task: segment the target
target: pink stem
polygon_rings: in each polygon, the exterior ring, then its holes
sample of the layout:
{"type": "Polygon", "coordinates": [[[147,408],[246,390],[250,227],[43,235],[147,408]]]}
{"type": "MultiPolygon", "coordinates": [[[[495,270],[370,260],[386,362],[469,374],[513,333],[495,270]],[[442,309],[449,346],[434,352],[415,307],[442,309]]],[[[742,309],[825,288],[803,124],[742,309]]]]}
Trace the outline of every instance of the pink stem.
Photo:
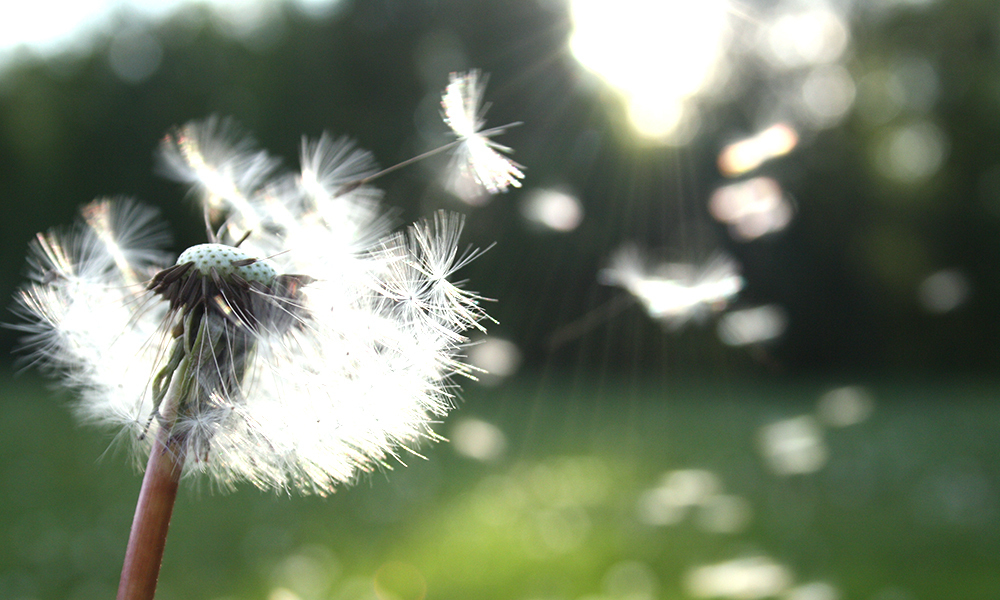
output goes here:
{"type": "Polygon", "coordinates": [[[154,597],[168,530],[183,464],[183,457],[179,453],[179,444],[170,438],[170,427],[159,427],[152,447],[137,504],[122,571],[117,600],[150,600],[154,597]]]}

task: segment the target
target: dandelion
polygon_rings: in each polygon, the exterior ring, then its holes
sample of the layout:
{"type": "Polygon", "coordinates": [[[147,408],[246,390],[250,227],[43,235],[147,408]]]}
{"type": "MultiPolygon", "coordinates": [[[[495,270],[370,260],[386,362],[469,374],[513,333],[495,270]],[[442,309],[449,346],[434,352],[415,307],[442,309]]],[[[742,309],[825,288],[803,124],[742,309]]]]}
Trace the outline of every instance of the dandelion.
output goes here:
{"type": "Polygon", "coordinates": [[[521,170],[523,166],[500,154],[512,152],[510,148],[495,142],[491,138],[504,132],[516,123],[487,130],[482,129],[485,124],[485,114],[489,107],[481,105],[487,79],[477,69],[464,73],[452,73],[441,102],[443,117],[458,139],[458,145],[453,158],[453,172],[469,175],[490,193],[505,192],[510,187],[520,187],[524,174],[521,170]]]}
{"type": "MultiPolygon", "coordinates": [[[[365,156],[328,140],[303,145],[309,152],[302,174],[261,182],[223,197],[217,190],[222,167],[271,160],[247,145],[211,137],[216,121],[188,124],[164,140],[162,153],[179,178],[191,178],[201,201],[223,214],[220,229],[208,231],[212,242],[188,248],[170,265],[164,247],[169,238],[156,222],[157,212],[130,201],[99,200],[83,208],[84,221],[73,230],[39,235],[30,249],[31,281],[19,297],[35,359],[61,372],[66,382],[81,391],[80,411],[87,419],[123,427],[143,455],[160,429],[168,427],[181,437],[185,474],[205,472],[224,489],[244,480],[263,488],[323,494],[397,455],[400,447],[434,436],[429,425],[451,407],[450,377],[469,370],[456,360],[467,330],[486,318],[478,296],[448,281],[448,277],[477,254],[457,251],[462,218],[444,213],[372,244],[370,228],[381,234],[386,222],[374,212],[365,189],[335,198],[329,191],[340,185],[332,173],[365,156]],[[251,152],[253,156],[205,156],[186,141],[196,138],[221,147],[251,152]],[[166,422],[163,403],[177,378],[176,419],[166,422]]],[[[235,190],[242,173],[231,171],[235,190]]]]}
{"type": "Polygon", "coordinates": [[[323,495],[373,469],[390,466],[422,440],[437,440],[432,426],[454,406],[454,376],[472,374],[459,357],[469,328],[483,329],[482,298],[448,279],[480,252],[459,248],[463,217],[440,212],[402,232],[390,232],[390,221],[378,207],[379,193],[363,179],[378,171],[370,155],[342,139],[303,140],[302,170],[296,174],[277,174],[277,162],[228,122],[213,119],[186,124],[164,138],[160,153],[163,170],[190,185],[204,211],[208,242],[184,250],[174,262],[166,250],[170,239],[155,210],[129,200],[98,200],[84,207],[77,226],[37,235],[29,251],[29,282],[17,296],[29,356],[79,392],[78,412],[86,420],[116,427],[138,460],[149,455],[118,598],[152,597],[178,480],[201,475],[223,490],[246,481],[262,489],[323,495]]]}
{"type": "Polygon", "coordinates": [[[679,329],[692,320],[702,320],[708,313],[719,311],[726,307],[742,288],[744,283],[734,259],[718,253],[703,265],[672,263],[650,266],[640,250],[633,245],[625,245],[613,255],[609,266],[600,272],[599,279],[602,284],[623,287],[642,303],[650,317],[661,321],[672,329],[679,329]]]}

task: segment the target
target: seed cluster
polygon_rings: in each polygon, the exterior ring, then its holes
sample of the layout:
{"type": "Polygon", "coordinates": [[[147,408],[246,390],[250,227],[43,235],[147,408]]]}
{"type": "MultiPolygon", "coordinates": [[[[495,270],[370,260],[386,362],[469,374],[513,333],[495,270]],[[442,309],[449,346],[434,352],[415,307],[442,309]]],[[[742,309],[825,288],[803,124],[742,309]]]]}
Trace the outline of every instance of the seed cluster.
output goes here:
{"type": "Polygon", "coordinates": [[[272,286],[277,276],[277,272],[271,262],[265,259],[257,259],[245,253],[234,247],[216,243],[206,243],[190,247],[181,253],[177,261],[178,265],[193,263],[193,267],[204,276],[210,275],[213,268],[221,278],[227,278],[233,275],[238,276],[249,282],[256,282],[268,287],[272,286]]]}
{"type": "Polygon", "coordinates": [[[194,311],[197,317],[209,312],[253,329],[263,326],[280,330],[303,318],[300,301],[301,287],[312,281],[310,277],[298,275],[278,275],[273,265],[265,259],[258,259],[233,247],[215,243],[195,245],[182,252],[175,265],[159,271],[150,281],[147,288],[167,300],[171,311],[186,315],[194,311]]]}

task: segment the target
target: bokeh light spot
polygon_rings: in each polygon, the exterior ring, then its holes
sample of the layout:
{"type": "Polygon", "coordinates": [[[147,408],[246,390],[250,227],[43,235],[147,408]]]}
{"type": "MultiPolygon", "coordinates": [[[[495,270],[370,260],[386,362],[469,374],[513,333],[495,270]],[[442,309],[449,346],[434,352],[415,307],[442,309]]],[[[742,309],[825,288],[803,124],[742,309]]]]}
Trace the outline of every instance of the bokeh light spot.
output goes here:
{"type": "Polygon", "coordinates": [[[890,73],[887,87],[893,101],[900,106],[918,113],[928,112],[933,106],[939,95],[939,77],[936,69],[930,61],[923,57],[913,56],[898,60],[890,73]]]}
{"type": "Polygon", "coordinates": [[[482,385],[490,386],[498,384],[506,378],[516,373],[521,363],[522,354],[515,343],[499,337],[487,337],[468,347],[467,362],[472,366],[485,372],[475,374],[482,385]]]}
{"type": "Polygon", "coordinates": [[[698,504],[720,491],[722,486],[718,476],[710,471],[699,469],[683,469],[670,472],[664,475],[662,479],[661,487],[673,491],[679,504],[692,505],[698,504]]]}
{"type": "Polygon", "coordinates": [[[657,598],[658,582],[656,575],[650,566],[644,563],[635,561],[624,561],[614,565],[608,570],[603,579],[603,588],[609,597],[624,600],[653,600],[657,598]]]}
{"type": "Polygon", "coordinates": [[[789,568],[768,557],[760,556],[733,560],[712,565],[707,565],[696,568],[689,572],[685,581],[687,592],[692,596],[700,598],[729,598],[737,600],[754,600],[776,596],[789,587],[793,577],[789,568]]]}
{"type": "Polygon", "coordinates": [[[585,509],[579,506],[565,506],[561,507],[545,508],[533,512],[534,530],[526,530],[525,543],[531,551],[537,552],[540,556],[565,554],[577,550],[585,541],[592,528],[591,520],[585,509]]]}
{"type": "Polygon", "coordinates": [[[934,123],[925,120],[898,127],[885,136],[876,149],[876,164],[880,172],[889,179],[908,184],[919,183],[934,175],[943,163],[948,151],[948,142],[946,134],[934,123]]]}
{"type": "Polygon", "coordinates": [[[319,545],[309,545],[301,548],[278,564],[271,576],[276,586],[272,593],[292,593],[295,597],[310,598],[318,598],[326,594],[341,571],[340,565],[329,548],[319,545]]]}
{"type": "Polygon", "coordinates": [[[849,42],[849,32],[845,23],[837,14],[826,8],[816,8],[805,12],[783,14],[772,22],[766,30],[766,43],[769,61],[777,68],[795,68],[812,64],[830,63],[839,59],[844,52],[849,42]]]}
{"type": "Polygon", "coordinates": [[[636,509],[638,521],[644,524],[654,526],[668,526],[677,524],[683,520],[688,510],[688,506],[679,502],[675,494],[669,489],[662,487],[658,487],[644,492],[637,498],[636,509]]]}
{"type": "Polygon", "coordinates": [[[968,279],[962,271],[955,269],[945,269],[932,274],[922,281],[918,288],[918,299],[922,307],[930,313],[941,314],[949,312],[959,307],[967,301],[971,293],[971,286],[968,279]]]}
{"type": "Polygon", "coordinates": [[[734,346],[742,346],[761,343],[773,340],[781,336],[788,327],[788,318],[784,309],[774,304],[750,308],[735,310],[725,314],[720,318],[718,326],[718,335],[721,341],[727,345],[734,346]]]}
{"type": "Polygon", "coordinates": [[[144,29],[135,28],[120,32],[115,35],[108,50],[108,59],[112,70],[118,78],[127,83],[139,83],[150,77],[159,68],[163,53],[162,46],[156,38],[144,29]]]}
{"type": "Polygon", "coordinates": [[[780,185],[776,180],[768,177],[756,177],[718,188],[712,195],[709,201],[709,210],[715,219],[729,226],[729,230],[734,239],[741,241],[749,241],[770,233],[782,230],[790,223],[793,213],[792,205],[786,198],[780,185]]]}
{"type": "Polygon", "coordinates": [[[286,588],[279,588],[281,587],[270,590],[267,596],[267,600],[303,600],[302,597],[297,594],[293,591],[286,588]]]}
{"type": "Polygon", "coordinates": [[[664,526],[673,525],[683,520],[690,508],[707,502],[721,491],[722,485],[717,475],[710,471],[698,469],[683,469],[665,473],[656,487],[642,493],[636,503],[637,519],[644,524],[656,526],[664,526]]]}
{"type": "Polygon", "coordinates": [[[482,420],[466,417],[456,421],[453,426],[449,437],[452,443],[452,447],[460,454],[481,461],[492,461],[502,457],[507,445],[506,437],[498,427],[482,420]]]}
{"type": "Polygon", "coordinates": [[[546,189],[536,189],[526,195],[520,206],[521,214],[529,221],[559,232],[567,232],[576,229],[583,220],[584,213],[581,203],[576,197],[561,191],[546,189]]]}
{"type": "Polygon", "coordinates": [[[831,390],[822,395],[817,404],[817,413],[820,420],[825,424],[832,427],[845,427],[860,423],[868,419],[874,410],[874,400],[866,388],[859,386],[847,386],[831,390]]]}
{"type": "Polygon", "coordinates": [[[706,499],[698,508],[696,516],[696,521],[700,528],[710,533],[729,534],[741,532],[749,525],[752,514],[752,510],[748,501],[741,497],[728,494],[716,494],[706,499]]]}
{"type": "Polygon", "coordinates": [[[760,447],[768,465],[775,474],[784,476],[816,472],[825,465],[828,458],[828,451],[823,439],[819,423],[812,416],[799,416],[770,424],[761,428],[759,435],[760,447]]]}
{"type": "Polygon", "coordinates": [[[849,72],[841,65],[832,65],[814,68],[801,84],[801,105],[803,116],[814,128],[824,128],[838,124],[853,105],[856,95],[856,86],[849,72]]]}
{"type": "Polygon", "coordinates": [[[790,125],[783,123],[777,123],[750,137],[729,144],[721,151],[718,160],[720,172],[727,177],[733,177],[754,170],[766,161],[786,154],[796,147],[799,139],[797,132],[790,125]]]}
{"type": "Polygon", "coordinates": [[[786,592],[784,598],[786,600],[837,600],[841,597],[839,591],[832,584],[825,582],[812,582],[794,587],[786,592]]]}

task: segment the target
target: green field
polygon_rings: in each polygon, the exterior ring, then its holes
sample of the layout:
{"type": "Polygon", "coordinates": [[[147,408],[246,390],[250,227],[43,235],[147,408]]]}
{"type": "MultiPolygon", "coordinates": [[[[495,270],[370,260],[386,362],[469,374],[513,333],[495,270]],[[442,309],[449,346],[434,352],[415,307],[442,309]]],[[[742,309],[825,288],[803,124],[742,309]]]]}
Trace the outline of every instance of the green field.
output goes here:
{"type": "MultiPolygon", "coordinates": [[[[461,405],[439,430],[452,437],[474,418],[494,425],[506,436],[504,450],[488,461],[461,455],[459,441],[425,446],[406,466],[373,474],[325,499],[277,496],[246,488],[225,495],[192,481],[179,495],[157,597],[161,599],[381,600],[606,599],[648,600],[698,597],[907,600],[992,598],[1000,594],[1000,411],[997,384],[956,381],[799,382],[792,384],[616,382],[610,375],[598,380],[519,379],[497,388],[466,387],[461,405]],[[863,384],[874,402],[870,417],[852,426],[819,428],[824,460],[805,474],[778,475],[763,455],[759,439],[762,425],[814,413],[821,394],[844,383],[863,384]],[[650,502],[665,476],[682,469],[671,485],[687,480],[689,497],[668,508],[650,502]]],[[[0,418],[0,513],[0,598],[14,600],[113,598],[140,478],[123,452],[108,449],[112,434],[75,424],[68,406],[70,396],[51,394],[34,375],[3,379],[0,418]]]]}

